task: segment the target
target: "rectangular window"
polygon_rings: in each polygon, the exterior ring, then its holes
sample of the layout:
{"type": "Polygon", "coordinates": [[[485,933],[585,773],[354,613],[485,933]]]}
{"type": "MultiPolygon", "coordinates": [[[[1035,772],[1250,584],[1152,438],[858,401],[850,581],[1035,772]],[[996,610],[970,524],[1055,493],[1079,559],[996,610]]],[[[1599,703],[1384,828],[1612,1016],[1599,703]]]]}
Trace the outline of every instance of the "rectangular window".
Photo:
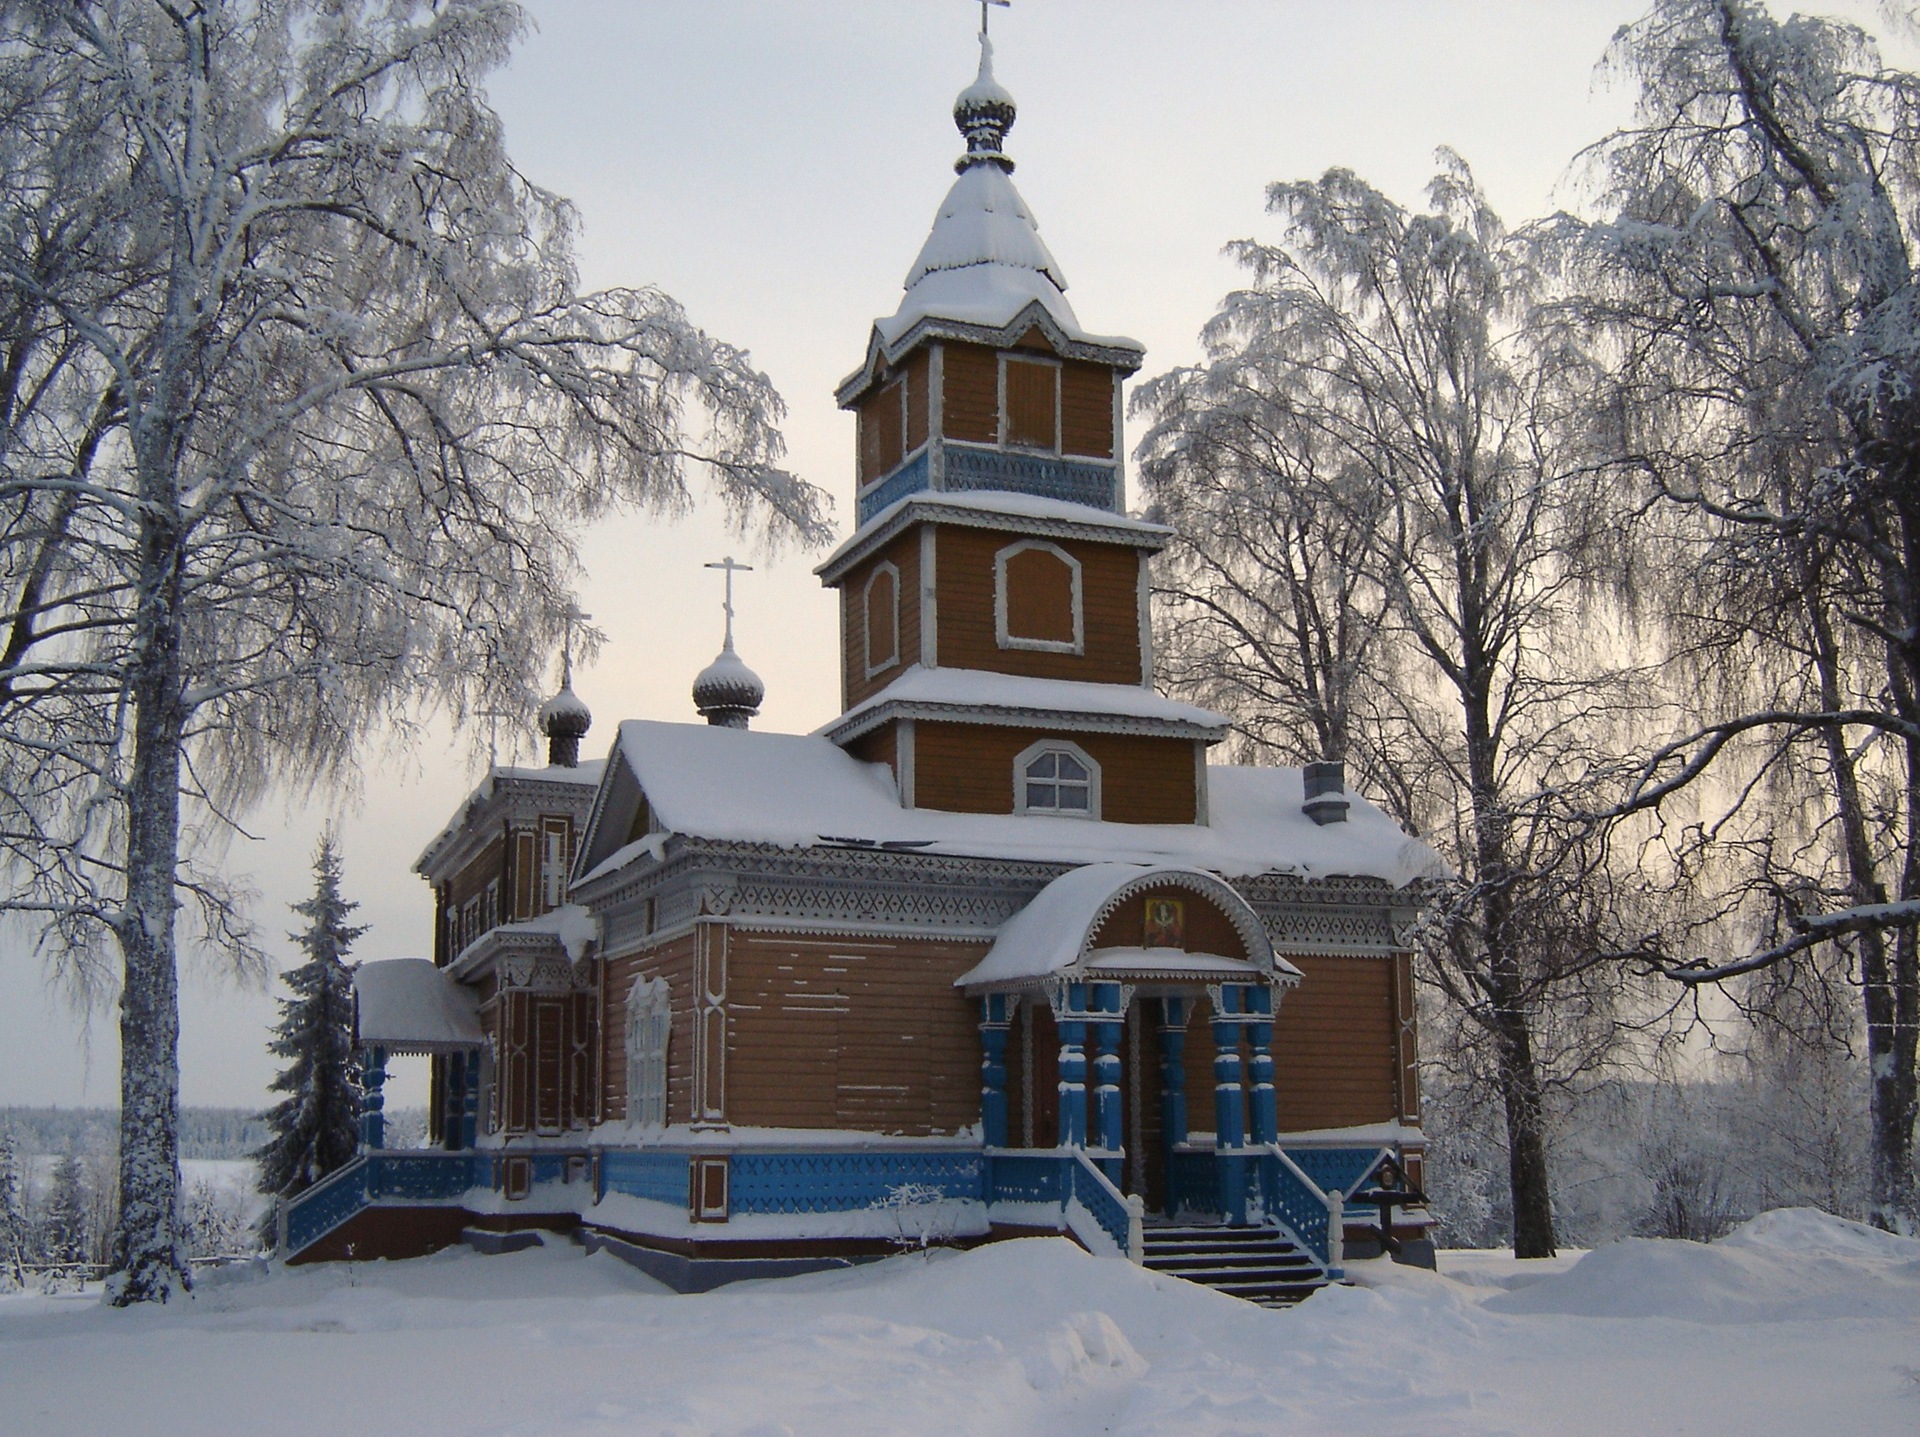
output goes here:
{"type": "Polygon", "coordinates": [[[1003,356],[1004,411],[1003,418],[1003,438],[1007,445],[1053,451],[1058,449],[1058,365],[1003,356]]]}
{"type": "Polygon", "coordinates": [[[541,868],[542,890],[542,912],[549,911],[565,901],[567,873],[570,858],[567,825],[565,819],[543,819],[542,824],[542,851],[541,868]]]}
{"type": "Polygon", "coordinates": [[[870,483],[878,480],[899,466],[905,455],[905,435],[906,423],[904,386],[897,380],[882,387],[861,410],[861,452],[864,482],[870,483]]]}

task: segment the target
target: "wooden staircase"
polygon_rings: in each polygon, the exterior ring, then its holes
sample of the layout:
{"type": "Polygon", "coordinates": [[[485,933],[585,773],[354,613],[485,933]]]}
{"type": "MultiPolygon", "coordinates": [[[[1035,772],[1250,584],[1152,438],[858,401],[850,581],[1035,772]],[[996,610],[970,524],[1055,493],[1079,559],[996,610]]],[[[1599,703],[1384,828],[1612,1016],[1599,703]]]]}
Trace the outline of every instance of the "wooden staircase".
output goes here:
{"type": "Polygon", "coordinates": [[[1220,1224],[1150,1224],[1143,1229],[1143,1265],[1150,1270],[1167,1273],[1267,1307],[1292,1306],[1331,1282],[1324,1267],[1285,1231],[1269,1227],[1233,1227],[1220,1224]]]}

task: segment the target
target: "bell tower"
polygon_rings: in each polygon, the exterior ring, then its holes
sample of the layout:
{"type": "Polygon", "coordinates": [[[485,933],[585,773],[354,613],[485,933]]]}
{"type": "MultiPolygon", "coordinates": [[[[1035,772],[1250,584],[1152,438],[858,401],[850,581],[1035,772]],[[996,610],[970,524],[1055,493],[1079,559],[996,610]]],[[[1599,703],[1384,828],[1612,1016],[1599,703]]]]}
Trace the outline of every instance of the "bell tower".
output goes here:
{"type": "Polygon", "coordinates": [[[954,101],[953,120],[965,142],[954,181],[907,276],[899,308],[871,328],[864,365],[838,386],[837,402],[857,415],[856,532],[818,572],[841,595],[843,715],[823,731],[855,755],[892,768],[904,806],[991,813],[1032,813],[1140,823],[1205,823],[1205,747],[1226,733],[1219,717],[1154,694],[1147,564],[1172,532],[1125,514],[1121,387],[1145,357],[1136,340],[1085,331],[1066,297],[1066,279],[1011,178],[1015,165],[1004,146],[1018,107],[994,76],[992,45],[982,30],[978,74],[954,101]]]}

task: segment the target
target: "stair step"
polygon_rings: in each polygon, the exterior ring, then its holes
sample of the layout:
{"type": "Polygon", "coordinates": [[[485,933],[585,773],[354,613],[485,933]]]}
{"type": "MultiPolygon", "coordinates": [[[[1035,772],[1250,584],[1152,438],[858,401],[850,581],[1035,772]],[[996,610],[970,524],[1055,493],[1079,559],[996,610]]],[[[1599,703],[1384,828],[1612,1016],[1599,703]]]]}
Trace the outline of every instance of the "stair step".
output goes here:
{"type": "Polygon", "coordinates": [[[1293,1239],[1270,1228],[1228,1226],[1224,1224],[1181,1223],[1149,1226],[1143,1231],[1143,1264],[1147,1269],[1203,1285],[1232,1296],[1267,1307],[1291,1307],[1329,1282],[1320,1264],[1293,1239]]]}

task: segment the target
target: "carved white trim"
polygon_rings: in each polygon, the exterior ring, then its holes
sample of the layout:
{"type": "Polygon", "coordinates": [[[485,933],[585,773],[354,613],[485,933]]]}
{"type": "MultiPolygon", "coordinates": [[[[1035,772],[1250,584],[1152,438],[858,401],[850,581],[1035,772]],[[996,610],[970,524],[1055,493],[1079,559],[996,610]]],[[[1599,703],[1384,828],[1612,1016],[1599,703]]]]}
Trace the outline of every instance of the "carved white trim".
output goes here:
{"type": "Polygon", "coordinates": [[[1060,454],[1062,439],[1062,390],[1063,362],[1055,356],[1023,351],[1018,353],[1001,353],[997,355],[997,394],[998,416],[997,436],[1000,447],[1020,452],[1060,454]],[[1051,447],[1026,444],[1014,444],[1008,436],[1007,384],[1005,380],[1009,363],[1025,363],[1054,370],[1053,395],[1054,404],[1053,427],[1054,433],[1051,447]]]}
{"type": "Polygon", "coordinates": [[[1025,539],[1003,547],[995,555],[994,601],[997,642],[1001,648],[1078,654],[1084,653],[1083,571],[1080,561],[1056,544],[1040,539],[1025,539]],[[1069,570],[1072,635],[1071,641],[1049,639],[1013,634],[1010,629],[1008,582],[1008,564],[1021,554],[1035,551],[1047,553],[1065,564],[1069,570]]]}
{"type": "Polygon", "coordinates": [[[868,679],[899,664],[901,645],[900,616],[901,611],[900,596],[901,578],[899,568],[890,561],[880,561],[870,573],[863,588],[861,606],[865,674],[868,679]],[[891,637],[891,651],[876,661],[873,627],[874,612],[873,597],[874,586],[883,575],[889,577],[891,598],[888,626],[891,637]]]}
{"type": "Polygon", "coordinates": [[[662,978],[637,977],[627,996],[625,1017],[626,1113],[628,1122],[663,1128],[667,1120],[668,1056],[672,1027],[671,995],[668,983],[662,978]]]}

